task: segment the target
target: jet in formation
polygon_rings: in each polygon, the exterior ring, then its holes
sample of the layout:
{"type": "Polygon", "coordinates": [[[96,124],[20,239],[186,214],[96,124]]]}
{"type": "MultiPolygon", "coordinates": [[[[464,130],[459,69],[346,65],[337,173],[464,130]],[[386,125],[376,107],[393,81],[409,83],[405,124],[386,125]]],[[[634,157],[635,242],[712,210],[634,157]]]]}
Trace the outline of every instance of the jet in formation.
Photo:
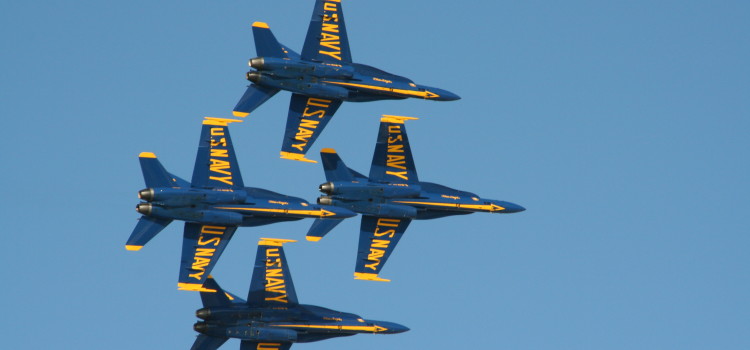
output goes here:
{"type": "Polygon", "coordinates": [[[234,109],[234,116],[245,117],[282,89],[292,92],[285,133],[281,150],[281,158],[312,162],[304,156],[330,120],[343,101],[361,102],[392,99],[417,98],[440,101],[456,100],[461,97],[448,91],[415,83],[410,79],[389,73],[373,67],[352,62],[347,32],[340,0],[317,0],[314,9],[301,55],[279,43],[266,23],[254,22],[253,28],[257,57],[250,59],[249,64],[254,70],[247,73],[247,79],[252,82],[234,109]]]}
{"type": "Polygon", "coordinates": [[[336,337],[349,336],[361,333],[388,334],[406,332],[409,328],[392,322],[366,320],[355,314],[340,312],[317,306],[299,304],[282,245],[294,240],[287,240],[262,238],[259,243],[249,292],[246,301],[222,289],[210,275],[205,284],[205,290],[200,292],[203,308],[196,311],[196,316],[202,320],[194,324],[194,330],[200,333],[192,346],[191,350],[216,350],[230,338],[241,339],[241,350],[288,350],[294,342],[312,342],[336,337]]]}
{"type": "MultiPolygon", "coordinates": [[[[502,213],[514,213],[526,210],[521,206],[510,202],[481,198],[473,193],[458,190],[437,184],[419,180],[406,131],[404,121],[417,118],[393,116],[382,116],[380,127],[369,176],[365,176],[347,167],[334,149],[326,148],[320,152],[327,182],[319,186],[320,191],[326,194],[317,199],[320,205],[331,205],[351,210],[362,214],[359,244],[354,275],[356,279],[388,281],[378,275],[412,220],[431,219],[477,212],[502,213]]],[[[318,241],[323,237],[312,232],[307,235],[307,240],[318,241]]]]}
{"type": "Polygon", "coordinates": [[[139,159],[147,188],[138,192],[141,201],[135,208],[142,215],[126,244],[126,249],[137,251],[174,220],[185,221],[182,254],[178,284],[178,289],[199,291],[235,232],[238,226],[260,226],[279,222],[299,220],[305,218],[316,218],[311,231],[330,230],[344,218],[357,215],[349,209],[311,204],[300,198],[288,196],[258,188],[245,187],[238,164],[228,128],[229,123],[242,121],[234,119],[205,117],[203,124],[191,183],[168,172],[161,164],[153,153],[145,152],[140,154],[139,159]]]}

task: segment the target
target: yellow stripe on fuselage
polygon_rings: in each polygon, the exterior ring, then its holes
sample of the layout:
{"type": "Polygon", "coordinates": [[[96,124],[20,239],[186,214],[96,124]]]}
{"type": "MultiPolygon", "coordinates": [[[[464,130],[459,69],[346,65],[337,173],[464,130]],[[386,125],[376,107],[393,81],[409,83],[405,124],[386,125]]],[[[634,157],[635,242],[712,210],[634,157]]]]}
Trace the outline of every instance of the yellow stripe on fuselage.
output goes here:
{"type": "Polygon", "coordinates": [[[215,207],[218,209],[230,210],[249,211],[255,212],[278,213],[283,214],[304,215],[324,217],[331,216],[335,216],[336,214],[332,212],[323,209],[317,210],[299,210],[287,209],[265,208],[257,208],[235,207],[215,207]]]}
{"type": "Polygon", "coordinates": [[[351,83],[328,81],[323,82],[333,84],[354,87],[368,89],[378,91],[391,92],[408,96],[419,97],[427,99],[440,97],[439,95],[426,90],[424,91],[419,91],[400,89],[371,85],[351,83]]]}
{"type": "Polygon", "coordinates": [[[494,204],[469,204],[453,203],[431,202],[405,201],[394,201],[395,203],[410,204],[423,205],[427,206],[448,207],[477,210],[482,210],[491,212],[505,210],[505,208],[494,204]]]}
{"type": "Polygon", "coordinates": [[[379,332],[386,331],[387,328],[375,325],[376,326],[364,326],[324,325],[314,325],[292,324],[284,324],[280,325],[269,325],[275,327],[301,328],[314,329],[322,329],[345,330],[355,331],[374,332],[379,332]]]}

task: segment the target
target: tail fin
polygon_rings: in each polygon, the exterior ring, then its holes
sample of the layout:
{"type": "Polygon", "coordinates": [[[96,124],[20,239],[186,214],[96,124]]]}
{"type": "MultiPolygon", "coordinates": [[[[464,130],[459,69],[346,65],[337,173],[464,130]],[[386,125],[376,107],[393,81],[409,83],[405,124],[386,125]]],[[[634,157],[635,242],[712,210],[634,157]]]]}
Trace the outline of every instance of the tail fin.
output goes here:
{"type": "Polygon", "coordinates": [[[232,294],[227,292],[222,289],[212,276],[209,275],[203,286],[205,288],[211,290],[215,290],[218,292],[206,292],[204,291],[200,292],[201,299],[204,307],[226,306],[235,303],[244,303],[244,300],[241,299],[232,294]]]}
{"type": "Polygon", "coordinates": [[[321,150],[321,158],[327,182],[328,181],[355,181],[355,176],[339,156],[333,148],[325,148],[321,150]]]}
{"type": "Polygon", "coordinates": [[[281,44],[277,40],[266,23],[262,22],[253,22],[253,32],[257,55],[260,57],[267,57],[286,58],[288,57],[287,52],[281,44]]]}
{"type": "Polygon", "coordinates": [[[324,237],[330,231],[343,221],[343,219],[316,219],[313,223],[308,232],[305,238],[309,241],[318,241],[324,237]]]}
{"type": "Polygon", "coordinates": [[[126,244],[126,250],[138,251],[148,242],[173,221],[170,219],[164,219],[146,216],[142,216],[139,220],[136,226],[126,244]]]}
{"type": "Polygon", "coordinates": [[[148,152],[143,152],[139,154],[139,159],[146,186],[150,188],[159,187],[178,187],[179,185],[178,181],[168,172],[166,170],[159,161],[154,153],[148,152]]]}

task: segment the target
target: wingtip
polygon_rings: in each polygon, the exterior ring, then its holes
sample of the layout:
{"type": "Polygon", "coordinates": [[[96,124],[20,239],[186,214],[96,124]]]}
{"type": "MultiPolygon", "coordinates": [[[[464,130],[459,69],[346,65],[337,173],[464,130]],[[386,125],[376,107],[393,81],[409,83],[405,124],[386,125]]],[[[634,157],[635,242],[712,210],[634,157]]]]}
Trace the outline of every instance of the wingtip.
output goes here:
{"type": "Polygon", "coordinates": [[[232,119],[228,118],[206,117],[204,117],[204,119],[202,123],[203,125],[222,126],[227,126],[231,123],[238,122],[243,122],[243,120],[232,119]]]}
{"type": "Polygon", "coordinates": [[[385,122],[403,124],[407,120],[417,120],[420,118],[414,117],[389,115],[388,115],[383,114],[385,115],[382,115],[381,122],[385,122]]]}
{"type": "Polygon", "coordinates": [[[311,163],[317,163],[317,161],[306,158],[304,154],[299,153],[283,152],[284,151],[280,152],[280,158],[285,159],[293,160],[311,163]]]}
{"type": "Polygon", "coordinates": [[[261,22],[257,21],[252,24],[253,27],[269,29],[270,28],[268,24],[264,22],[261,22]]]}
{"type": "Polygon", "coordinates": [[[283,246],[283,244],[288,243],[297,242],[296,240],[286,239],[264,238],[260,238],[258,245],[271,246],[283,246]]]}
{"type": "Polygon", "coordinates": [[[370,273],[361,273],[355,272],[354,275],[354,279],[361,280],[365,280],[383,282],[391,282],[391,280],[389,279],[385,279],[380,277],[376,274],[370,273]]]}
{"type": "Polygon", "coordinates": [[[143,246],[133,245],[127,245],[125,246],[126,250],[131,251],[138,251],[143,248],[143,246]]]}
{"type": "Polygon", "coordinates": [[[139,158],[157,158],[155,154],[151,152],[142,152],[139,154],[139,158]]]}
{"type": "Polygon", "coordinates": [[[306,236],[306,240],[308,241],[317,242],[321,240],[322,238],[323,237],[313,236],[306,236]]]}
{"type": "Polygon", "coordinates": [[[207,292],[213,293],[217,292],[217,290],[213,289],[204,288],[202,284],[192,283],[178,283],[178,290],[184,291],[188,291],[207,292]]]}
{"type": "Polygon", "coordinates": [[[237,111],[233,111],[232,114],[237,117],[241,117],[243,118],[249,115],[250,113],[243,112],[237,111]]]}

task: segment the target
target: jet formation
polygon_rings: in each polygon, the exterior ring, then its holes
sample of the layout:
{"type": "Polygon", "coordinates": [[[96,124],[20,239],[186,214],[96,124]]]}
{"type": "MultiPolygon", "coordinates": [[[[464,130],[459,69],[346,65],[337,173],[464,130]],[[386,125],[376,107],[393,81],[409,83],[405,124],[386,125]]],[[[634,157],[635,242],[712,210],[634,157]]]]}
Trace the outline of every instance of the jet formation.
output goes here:
{"type": "Polygon", "coordinates": [[[336,311],[318,306],[299,304],[283,248],[283,244],[295,241],[291,240],[261,238],[258,245],[250,287],[246,302],[233,294],[224,291],[212,277],[208,278],[205,285],[207,290],[200,293],[203,307],[195,312],[197,317],[203,320],[194,324],[194,330],[200,333],[192,346],[191,350],[215,350],[231,338],[241,339],[241,350],[288,350],[294,342],[306,343],[337,337],[349,336],[361,333],[384,334],[392,334],[408,331],[408,327],[392,322],[368,320],[354,314],[336,311]]]}
{"type": "MultiPolygon", "coordinates": [[[[319,186],[319,190],[327,195],[318,198],[317,202],[322,205],[332,205],[362,214],[358,251],[354,275],[356,279],[388,281],[378,275],[412,220],[432,219],[455,215],[463,215],[477,212],[500,213],[514,213],[526,210],[522,206],[510,202],[481,198],[474,193],[453,189],[442,185],[419,181],[404,122],[416,118],[396,116],[382,116],[369,176],[365,176],[347,167],[334,149],[326,148],[321,151],[321,157],[327,182],[319,186]]],[[[318,241],[323,237],[315,232],[307,234],[307,240],[318,241]]]]}
{"type": "Polygon", "coordinates": [[[200,291],[207,277],[239,226],[258,226],[307,218],[316,218],[310,234],[326,234],[312,231],[324,229],[330,230],[344,218],[357,215],[348,209],[311,204],[300,198],[280,194],[263,189],[244,186],[228,127],[229,123],[242,121],[234,119],[206,117],[203,122],[192,180],[188,182],[168,172],[151,152],[141,152],[139,159],[147,188],[137,192],[141,201],[136,207],[136,211],[142,215],[126,244],[126,249],[136,251],[140,249],[174,220],[185,221],[181,262],[179,272],[178,289],[200,291]]]}
{"type": "Polygon", "coordinates": [[[244,118],[282,89],[292,93],[280,158],[314,162],[304,156],[340,106],[343,101],[364,102],[381,100],[415,98],[439,101],[458,100],[459,96],[446,90],[418,84],[405,77],[389,73],[370,66],[353,62],[342,8],[340,0],[317,0],[314,8],[301,55],[279,43],[266,23],[254,22],[253,29],[257,57],[250,59],[249,64],[253,69],[245,75],[251,84],[234,108],[233,115],[244,118]]]}

